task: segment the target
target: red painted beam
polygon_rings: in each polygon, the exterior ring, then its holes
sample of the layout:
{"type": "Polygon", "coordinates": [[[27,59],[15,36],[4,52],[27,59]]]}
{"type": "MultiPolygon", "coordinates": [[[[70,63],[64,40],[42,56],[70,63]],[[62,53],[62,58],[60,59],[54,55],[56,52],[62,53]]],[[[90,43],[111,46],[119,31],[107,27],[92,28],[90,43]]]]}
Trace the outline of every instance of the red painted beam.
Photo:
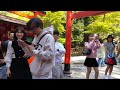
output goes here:
{"type": "Polygon", "coordinates": [[[9,12],[23,17],[28,18],[30,18],[28,19],[35,17],[33,16],[32,16],[22,13],[19,11],[7,11],[9,12]]]}
{"type": "Polygon", "coordinates": [[[34,17],[37,17],[38,13],[37,15],[37,12],[34,12],[34,17]]]}
{"type": "Polygon", "coordinates": [[[72,19],[84,18],[85,17],[98,15],[103,14],[110,12],[111,11],[82,11],[80,12],[74,13],[72,19]]]}
{"type": "Polygon", "coordinates": [[[32,12],[36,13],[41,16],[45,16],[46,15],[38,11],[34,11],[32,12]]]}
{"type": "Polygon", "coordinates": [[[65,46],[66,50],[65,56],[65,60],[64,64],[65,64],[64,70],[65,72],[64,73],[68,72],[67,73],[70,71],[70,65],[71,51],[71,40],[72,26],[72,11],[67,11],[67,15],[66,26],[66,42],[65,46]]]}
{"type": "Polygon", "coordinates": [[[37,11],[30,11],[34,13],[34,16],[30,16],[30,15],[23,13],[19,11],[7,11],[9,12],[23,17],[27,18],[31,19],[29,18],[37,17],[37,15],[44,16],[46,15],[42,13],[37,11]]]}

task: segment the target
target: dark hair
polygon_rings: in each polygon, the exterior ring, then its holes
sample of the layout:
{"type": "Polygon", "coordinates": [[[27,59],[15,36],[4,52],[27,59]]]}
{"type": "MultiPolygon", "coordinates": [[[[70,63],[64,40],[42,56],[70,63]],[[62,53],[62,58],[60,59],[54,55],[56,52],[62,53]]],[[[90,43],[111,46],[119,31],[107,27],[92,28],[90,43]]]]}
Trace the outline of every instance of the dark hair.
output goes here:
{"type": "Polygon", "coordinates": [[[21,27],[17,27],[14,33],[14,40],[15,40],[19,39],[16,37],[16,33],[19,31],[20,31],[24,34],[22,40],[24,40],[25,42],[26,38],[26,34],[24,30],[25,29],[21,27]]]}
{"type": "Polygon", "coordinates": [[[103,40],[101,39],[99,39],[100,43],[103,43],[103,40]]]}
{"type": "Polygon", "coordinates": [[[107,39],[110,38],[114,39],[115,38],[111,35],[108,35],[107,39]]]}
{"type": "Polygon", "coordinates": [[[85,41],[88,42],[89,42],[89,37],[90,35],[94,36],[95,35],[90,33],[85,36],[85,41]]]}
{"type": "Polygon", "coordinates": [[[59,33],[56,29],[53,33],[53,35],[59,35],[59,33]]]}
{"type": "Polygon", "coordinates": [[[107,40],[108,43],[108,38],[112,38],[112,43],[114,46],[115,48],[115,45],[113,41],[114,37],[112,35],[108,35],[107,40]]]}
{"type": "Polygon", "coordinates": [[[14,31],[10,31],[9,34],[10,35],[12,33],[14,33],[14,31]]]}
{"type": "Polygon", "coordinates": [[[27,27],[29,31],[32,23],[33,25],[34,23],[34,27],[41,27],[39,28],[43,29],[43,23],[41,19],[39,18],[34,18],[30,19],[27,23],[27,27]]]}

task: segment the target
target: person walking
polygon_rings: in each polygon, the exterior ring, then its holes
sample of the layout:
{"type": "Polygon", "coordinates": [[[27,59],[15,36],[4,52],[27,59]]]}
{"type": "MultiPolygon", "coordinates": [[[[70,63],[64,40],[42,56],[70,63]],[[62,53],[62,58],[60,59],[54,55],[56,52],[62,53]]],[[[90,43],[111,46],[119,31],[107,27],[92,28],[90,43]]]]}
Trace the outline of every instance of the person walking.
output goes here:
{"type": "Polygon", "coordinates": [[[111,75],[113,70],[113,66],[118,64],[117,63],[116,60],[115,63],[109,63],[109,59],[112,59],[113,61],[113,57],[115,61],[116,57],[115,52],[115,44],[113,42],[113,36],[112,35],[108,35],[107,40],[108,41],[104,44],[105,48],[105,63],[107,66],[105,70],[105,74],[104,79],[112,79],[111,75]],[[109,74],[107,77],[107,73],[109,72],[109,74]]]}

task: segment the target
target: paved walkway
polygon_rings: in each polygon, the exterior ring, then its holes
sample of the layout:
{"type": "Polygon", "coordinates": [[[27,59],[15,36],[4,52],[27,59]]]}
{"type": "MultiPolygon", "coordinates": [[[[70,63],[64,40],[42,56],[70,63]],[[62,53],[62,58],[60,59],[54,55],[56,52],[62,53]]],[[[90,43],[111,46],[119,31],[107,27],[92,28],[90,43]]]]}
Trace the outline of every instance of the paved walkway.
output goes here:
{"type": "MultiPolygon", "coordinates": [[[[70,67],[71,74],[65,74],[65,79],[85,79],[86,72],[86,68],[83,64],[85,59],[85,56],[78,56],[76,57],[72,57],[71,60],[71,69],[70,67]]],[[[112,79],[120,79],[120,63],[118,63],[118,64],[114,66],[113,71],[111,77],[112,75],[112,79]]],[[[104,79],[104,75],[106,66],[104,67],[99,67],[99,79],[104,79]]],[[[90,77],[90,79],[94,79],[94,70],[92,69],[90,77]]]]}

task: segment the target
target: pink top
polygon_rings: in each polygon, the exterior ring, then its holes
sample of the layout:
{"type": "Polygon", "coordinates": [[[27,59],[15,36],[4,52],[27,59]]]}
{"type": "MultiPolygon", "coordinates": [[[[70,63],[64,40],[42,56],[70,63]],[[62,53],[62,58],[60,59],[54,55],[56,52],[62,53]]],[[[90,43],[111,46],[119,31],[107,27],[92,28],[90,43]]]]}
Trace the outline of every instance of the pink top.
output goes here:
{"type": "Polygon", "coordinates": [[[97,56],[97,50],[100,46],[100,42],[98,40],[97,44],[93,39],[93,41],[87,42],[85,42],[85,47],[89,49],[92,49],[92,53],[89,55],[86,56],[89,58],[96,58],[97,56]]]}

